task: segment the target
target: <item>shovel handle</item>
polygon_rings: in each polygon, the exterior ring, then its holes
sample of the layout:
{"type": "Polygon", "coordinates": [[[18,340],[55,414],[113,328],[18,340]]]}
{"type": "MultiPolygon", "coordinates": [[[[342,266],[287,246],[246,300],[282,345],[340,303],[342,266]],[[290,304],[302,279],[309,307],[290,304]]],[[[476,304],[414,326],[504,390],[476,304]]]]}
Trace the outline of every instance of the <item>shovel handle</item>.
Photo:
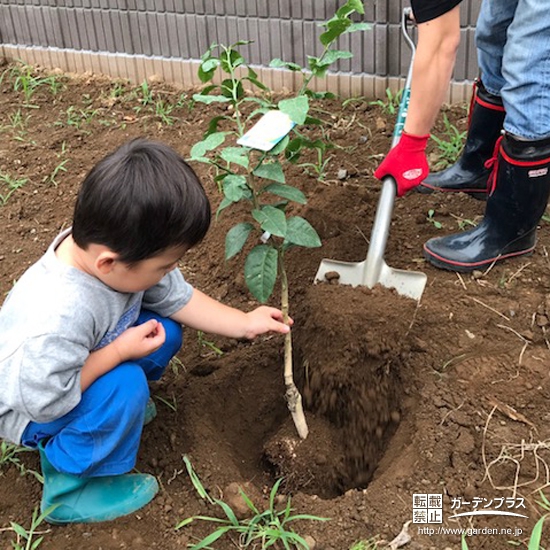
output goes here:
{"type": "MultiPolygon", "coordinates": [[[[387,242],[397,188],[396,180],[390,176],[385,176],[382,181],[382,188],[372,230],[370,243],[366,260],[365,279],[366,285],[371,288],[379,281],[382,267],[384,262],[383,258],[387,242]]],[[[404,89],[401,97],[397,120],[394,129],[391,148],[395,147],[400,139],[406,120],[410,97],[410,88],[412,77],[413,64],[416,48],[407,31],[407,22],[412,20],[410,8],[405,8],[403,12],[401,27],[406,41],[410,47],[412,54],[404,89]]]]}

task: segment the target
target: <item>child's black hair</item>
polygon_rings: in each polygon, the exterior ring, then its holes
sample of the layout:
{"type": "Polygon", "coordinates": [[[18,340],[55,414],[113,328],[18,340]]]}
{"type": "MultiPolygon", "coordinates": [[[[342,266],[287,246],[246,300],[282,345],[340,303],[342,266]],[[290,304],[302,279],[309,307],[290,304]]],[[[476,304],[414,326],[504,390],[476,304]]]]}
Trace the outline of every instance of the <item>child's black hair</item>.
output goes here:
{"type": "Polygon", "coordinates": [[[98,162],[85,177],[78,194],[74,211],[72,232],[74,240],[79,247],[85,249],[91,244],[100,244],[108,247],[119,255],[121,261],[131,264],[155,256],[172,247],[192,247],[204,237],[209,227],[211,218],[211,208],[203,186],[194,171],[175,150],[162,143],[141,139],[135,139],[124,144],[98,162]]]}

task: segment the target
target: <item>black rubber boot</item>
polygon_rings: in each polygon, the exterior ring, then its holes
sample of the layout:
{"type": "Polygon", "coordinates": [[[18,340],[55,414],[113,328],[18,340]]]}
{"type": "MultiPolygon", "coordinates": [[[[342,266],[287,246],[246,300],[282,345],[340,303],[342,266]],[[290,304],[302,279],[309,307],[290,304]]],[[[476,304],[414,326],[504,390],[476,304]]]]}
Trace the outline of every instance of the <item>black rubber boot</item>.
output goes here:
{"type": "Polygon", "coordinates": [[[492,263],[513,257],[532,253],[535,246],[537,225],[545,211],[550,193],[550,139],[538,141],[519,141],[507,134],[498,146],[498,153],[489,182],[489,191],[484,218],[476,228],[456,235],[430,239],[424,246],[424,257],[436,267],[461,272],[466,272],[489,267],[492,263]]]}
{"type": "Polygon", "coordinates": [[[470,108],[468,130],[466,141],[460,157],[453,165],[441,171],[429,175],[416,189],[421,193],[431,193],[435,191],[454,192],[465,192],[478,199],[486,200],[486,188],[490,171],[484,164],[492,157],[495,145],[501,134],[505,113],[501,97],[490,94],[479,80],[474,85],[474,92],[470,108]]]}

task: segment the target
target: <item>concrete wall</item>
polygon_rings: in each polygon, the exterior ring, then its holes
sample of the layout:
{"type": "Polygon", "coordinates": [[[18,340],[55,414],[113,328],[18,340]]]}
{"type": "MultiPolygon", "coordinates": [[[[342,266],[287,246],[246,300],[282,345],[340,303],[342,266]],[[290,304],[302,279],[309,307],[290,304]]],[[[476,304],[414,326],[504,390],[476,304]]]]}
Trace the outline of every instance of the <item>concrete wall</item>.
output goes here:
{"type": "MultiPolygon", "coordinates": [[[[212,42],[227,44],[240,40],[253,40],[252,44],[241,49],[249,63],[259,68],[262,80],[275,89],[296,87],[295,75],[286,71],[267,69],[271,59],[278,57],[305,65],[308,56],[320,53],[318,23],[331,17],[345,0],[0,0],[0,54],[34,64],[76,72],[90,71],[130,79],[137,83],[154,74],[169,82],[185,87],[199,84],[196,74],[197,60],[212,42]]],[[[409,3],[402,0],[365,0],[366,13],[363,20],[372,24],[370,30],[342,36],[339,48],[351,50],[354,59],[342,61],[325,81],[317,83],[318,88],[329,89],[346,97],[352,96],[384,97],[386,88],[397,89],[401,86],[409,64],[410,52],[403,40],[400,24],[402,11],[409,3]]],[[[471,81],[478,75],[474,43],[474,29],[481,0],[464,0],[461,5],[461,27],[462,39],[448,101],[464,101],[470,95],[471,81]]]]}

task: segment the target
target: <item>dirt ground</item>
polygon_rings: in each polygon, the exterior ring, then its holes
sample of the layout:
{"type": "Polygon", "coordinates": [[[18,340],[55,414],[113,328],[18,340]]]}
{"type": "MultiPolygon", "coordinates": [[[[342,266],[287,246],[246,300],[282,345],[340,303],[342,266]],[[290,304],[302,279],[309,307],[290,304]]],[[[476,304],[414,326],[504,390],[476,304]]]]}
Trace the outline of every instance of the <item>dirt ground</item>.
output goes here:
{"type": "MultiPolygon", "coordinates": [[[[356,262],[364,259],[381,186],[371,174],[390,146],[393,115],[363,99],[350,102],[327,100],[315,103],[316,114],[325,121],[326,137],[334,143],[323,182],[303,168],[292,167],[286,178],[305,192],[309,203],[299,211],[317,229],[323,244],[321,249],[291,251],[289,258],[296,377],[304,396],[311,435],[302,443],[297,440],[286,409],[282,371],[282,337],[269,335],[248,343],[187,331],[179,359],[151,389],[159,416],[144,429],[137,470],[157,475],[162,490],[152,503],[138,513],[111,523],[60,527],[41,525],[42,549],[178,549],[205,537],[214,527],[201,521],[176,531],[175,525],[194,514],[219,515],[220,511],[197,496],[182,459],[186,454],[211,496],[231,502],[230,483],[239,483],[263,511],[275,480],[282,477],[281,494],[291,496],[294,511],[331,519],[325,522],[300,521],[293,527],[317,550],[346,550],[359,540],[391,541],[413,517],[413,495],[442,494],[442,524],[410,523],[411,549],[460,549],[460,535],[428,532],[425,528],[478,529],[467,538],[469,549],[526,548],[531,529],[542,514],[538,489],[550,486],[550,345],[545,332],[550,323],[549,276],[550,224],[542,220],[535,254],[471,275],[460,275],[431,268],[421,257],[422,244],[431,237],[459,231],[482,219],[484,203],[465,196],[410,194],[396,202],[385,259],[390,266],[426,272],[429,281],[419,304],[385,288],[354,288],[312,282],[322,257],[356,262]],[[523,514],[528,518],[485,515],[450,518],[451,514],[498,507],[523,514]],[[510,529],[509,534],[491,534],[488,529],[510,529]]],[[[61,89],[54,94],[45,84],[38,87],[26,106],[21,91],[17,92],[10,64],[0,87],[0,174],[28,180],[1,205],[0,288],[3,297],[28,266],[39,258],[55,235],[70,223],[76,191],[85,174],[102,156],[130,138],[144,136],[169,143],[186,157],[222,106],[189,105],[190,92],[152,84],[150,90],[174,107],[165,123],[132,87],[104,79],[56,74],[61,89]]],[[[226,303],[248,311],[257,305],[245,287],[241,259],[223,262],[224,236],[235,219],[223,214],[213,224],[204,242],[185,256],[181,269],[190,283],[226,303]]],[[[6,463],[0,467],[0,548],[10,548],[15,538],[10,521],[29,527],[32,512],[40,500],[41,486],[34,476],[6,463]]],[[[200,164],[198,170],[215,210],[221,198],[211,174],[200,164]]],[[[467,125],[465,105],[444,111],[460,131],[467,125]]],[[[39,471],[38,457],[32,452],[17,455],[26,469],[39,471]]],[[[217,550],[239,548],[237,539],[224,538],[211,546],[217,550]]],[[[430,161],[436,163],[438,152],[430,143],[430,161]]],[[[542,544],[548,546],[550,526],[546,526],[542,544]]],[[[0,192],[5,200],[8,185],[3,181],[0,192]]],[[[440,118],[436,133],[442,136],[444,127],[440,118]]]]}

